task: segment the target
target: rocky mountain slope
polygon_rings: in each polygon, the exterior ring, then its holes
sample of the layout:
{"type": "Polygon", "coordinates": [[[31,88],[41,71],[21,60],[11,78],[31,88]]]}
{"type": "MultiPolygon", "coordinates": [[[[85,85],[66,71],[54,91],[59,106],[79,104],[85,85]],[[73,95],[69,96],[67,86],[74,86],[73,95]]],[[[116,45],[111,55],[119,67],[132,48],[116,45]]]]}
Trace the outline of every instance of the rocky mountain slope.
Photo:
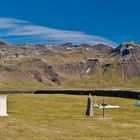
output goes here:
{"type": "Polygon", "coordinates": [[[0,41],[0,89],[6,90],[7,89],[17,89],[15,90],[24,89],[76,89],[84,89],[111,88],[115,89],[126,88],[139,89],[140,83],[140,47],[133,42],[127,42],[122,44],[116,48],[111,47],[106,45],[100,44],[94,46],[86,45],[88,44],[75,45],[68,43],[60,45],[36,44],[18,44],[14,45],[8,44],[1,40],[0,41]]]}

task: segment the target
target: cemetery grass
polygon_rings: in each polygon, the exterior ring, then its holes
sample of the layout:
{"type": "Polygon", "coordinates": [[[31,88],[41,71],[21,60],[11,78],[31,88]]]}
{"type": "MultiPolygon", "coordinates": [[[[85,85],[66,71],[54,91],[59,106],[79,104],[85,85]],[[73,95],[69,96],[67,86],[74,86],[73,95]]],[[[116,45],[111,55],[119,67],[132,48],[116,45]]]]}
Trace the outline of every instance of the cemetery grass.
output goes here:
{"type": "MultiPolygon", "coordinates": [[[[67,95],[59,95],[8,95],[8,114],[11,116],[4,117],[0,117],[0,140],[95,140],[139,140],[140,136],[140,108],[133,105],[137,100],[120,98],[106,97],[107,104],[120,105],[120,109],[106,109],[105,114],[105,119],[102,118],[102,109],[94,109],[94,117],[92,118],[86,117],[85,115],[87,96],[67,95]]],[[[103,97],[97,97],[97,102],[101,104],[103,97]]]]}

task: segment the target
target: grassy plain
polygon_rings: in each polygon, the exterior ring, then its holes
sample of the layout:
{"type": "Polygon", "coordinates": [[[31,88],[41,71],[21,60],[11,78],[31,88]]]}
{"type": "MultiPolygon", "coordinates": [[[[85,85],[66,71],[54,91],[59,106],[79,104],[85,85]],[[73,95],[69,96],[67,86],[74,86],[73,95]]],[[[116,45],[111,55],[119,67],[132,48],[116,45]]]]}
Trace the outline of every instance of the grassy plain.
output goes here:
{"type": "MultiPolygon", "coordinates": [[[[94,109],[94,117],[92,118],[86,117],[85,115],[87,96],[67,95],[59,95],[8,95],[8,114],[11,116],[5,117],[0,117],[0,140],[139,140],[140,136],[140,108],[133,105],[137,100],[130,99],[116,98],[110,97],[106,97],[106,102],[109,104],[116,104],[121,107],[118,109],[106,109],[106,114],[104,120],[102,117],[102,109],[94,109]]],[[[101,104],[103,97],[97,97],[97,102],[101,104]]]]}

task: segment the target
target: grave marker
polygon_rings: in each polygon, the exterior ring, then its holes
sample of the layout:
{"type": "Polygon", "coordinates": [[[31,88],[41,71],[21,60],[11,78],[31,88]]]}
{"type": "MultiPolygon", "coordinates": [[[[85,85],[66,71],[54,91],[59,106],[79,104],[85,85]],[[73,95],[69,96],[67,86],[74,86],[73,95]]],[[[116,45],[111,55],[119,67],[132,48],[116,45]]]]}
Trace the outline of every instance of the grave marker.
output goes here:
{"type": "Polygon", "coordinates": [[[0,116],[8,116],[7,111],[7,96],[5,95],[1,95],[0,98],[0,116]]]}
{"type": "Polygon", "coordinates": [[[88,116],[92,117],[93,115],[92,101],[92,98],[90,93],[87,101],[87,103],[86,116],[88,116]]]}

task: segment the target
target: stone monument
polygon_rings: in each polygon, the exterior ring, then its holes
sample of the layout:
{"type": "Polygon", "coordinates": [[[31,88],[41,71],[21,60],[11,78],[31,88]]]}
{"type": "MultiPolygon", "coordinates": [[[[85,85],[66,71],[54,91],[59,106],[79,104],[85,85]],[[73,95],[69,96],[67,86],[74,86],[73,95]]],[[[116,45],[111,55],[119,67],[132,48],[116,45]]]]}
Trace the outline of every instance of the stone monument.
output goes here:
{"type": "Polygon", "coordinates": [[[8,116],[7,111],[7,96],[5,95],[0,95],[0,116],[8,116]]]}
{"type": "Polygon", "coordinates": [[[92,117],[93,116],[93,112],[92,99],[91,95],[90,93],[87,101],[87,103],[86,116],[88,116],[92,117]]]}

